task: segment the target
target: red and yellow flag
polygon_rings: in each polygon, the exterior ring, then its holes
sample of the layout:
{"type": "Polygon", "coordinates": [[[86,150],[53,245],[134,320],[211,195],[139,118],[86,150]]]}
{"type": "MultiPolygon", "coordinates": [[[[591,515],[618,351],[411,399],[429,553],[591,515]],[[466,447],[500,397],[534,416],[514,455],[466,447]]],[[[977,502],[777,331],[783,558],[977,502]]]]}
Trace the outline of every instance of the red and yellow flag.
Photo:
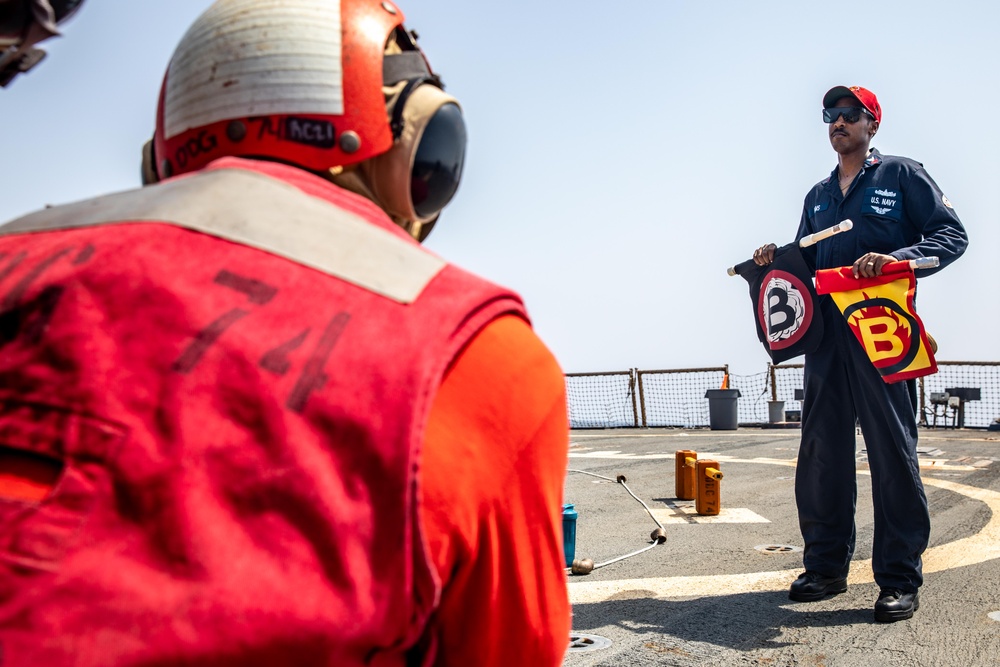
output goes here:
{"type": "Polygon", "coordinates": [[[923,325],[914,308],[915,275],[908,261],[896,261],[883,266],[882,275],[874,278],[854,278],[851,266],[816,271],[816,289],[818,294],[829,294],[844,315],[851,329],[885,382],[891,383],[931,374],[937,371],[937,365],[923,325]]]}

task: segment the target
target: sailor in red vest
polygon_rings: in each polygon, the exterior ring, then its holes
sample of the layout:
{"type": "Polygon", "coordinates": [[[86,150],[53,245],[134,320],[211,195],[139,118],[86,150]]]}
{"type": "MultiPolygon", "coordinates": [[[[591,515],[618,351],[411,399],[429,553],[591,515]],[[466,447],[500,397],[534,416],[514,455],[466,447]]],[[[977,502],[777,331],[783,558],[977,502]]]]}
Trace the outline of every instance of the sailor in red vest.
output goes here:
{"type": "Polygon", "coordinates": [[[39,211],[0,227],[0,645],[4,666],[209,665],[559,665],[568,642],[569,608],[562,565],[561,507],[568,441],[564,380],[551,353],[532,332],[518,296],[452,265],[420,246],[460,182],[466,137],[460,108],[431,69],[397,7],[387,0],[218,0],[192,25],[172,57],[161,91],[154,138],[145,150],[144,188],[39,211]]]}
{"type": "Polygon", "coordinates": [[[0,0],[0,87],[5,87],[18,75],[31,69],[45,57],[45,52],[35,45],[51,37],[60,35],[57,25],[68,18],[77,11],[83,0],[0,0]]]}

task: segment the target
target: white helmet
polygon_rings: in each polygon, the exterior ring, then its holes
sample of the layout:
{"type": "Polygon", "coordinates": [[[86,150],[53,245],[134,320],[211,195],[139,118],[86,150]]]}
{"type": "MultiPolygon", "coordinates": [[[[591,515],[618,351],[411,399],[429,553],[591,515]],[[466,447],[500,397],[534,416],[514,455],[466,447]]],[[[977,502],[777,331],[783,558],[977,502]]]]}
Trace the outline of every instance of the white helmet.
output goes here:
{"type": "Polygon", "coordinates": [[[403,24],[403,13],[388,0],[217,0],[186,32],[171,59],[161,91],[154,137],[144,151],[144,182],[150,182],[199,169],[224,155],[276,160],[328,176],[342,186],[368,196],[421,241],[459,186],[467,136],[458,101],[444,93],[442,83],[403,24]]]}

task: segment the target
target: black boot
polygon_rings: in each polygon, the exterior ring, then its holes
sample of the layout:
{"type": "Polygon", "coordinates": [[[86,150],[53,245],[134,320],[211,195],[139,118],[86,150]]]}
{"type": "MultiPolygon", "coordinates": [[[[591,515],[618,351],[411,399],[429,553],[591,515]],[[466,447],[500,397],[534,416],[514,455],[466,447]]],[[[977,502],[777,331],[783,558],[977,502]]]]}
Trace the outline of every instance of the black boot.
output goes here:
{"type": "Polygon", "coordinates": [[[885,623],[908,619],[912,617],[914,613],[919,607],[919,597],[917,592],[907,592],[894,588],[882,588],[874,608],[874,616],[876,621],[885,623]]]}
{"type": "Polygon", "coordinates": [[[847,577],[830,577],[814,572],[806,571],[790,585],[789,598],[794,601],[803,602],[817,601],[829,595],[841,594],[847,590],[847,577]]]}

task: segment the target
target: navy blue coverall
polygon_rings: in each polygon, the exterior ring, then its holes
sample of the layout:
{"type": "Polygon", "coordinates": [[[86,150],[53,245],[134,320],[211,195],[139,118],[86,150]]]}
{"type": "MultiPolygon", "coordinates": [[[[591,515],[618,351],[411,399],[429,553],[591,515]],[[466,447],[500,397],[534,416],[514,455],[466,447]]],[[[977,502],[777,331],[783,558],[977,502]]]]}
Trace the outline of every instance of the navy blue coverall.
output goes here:
{"type": "MultiPolygon", "coordinates": [[[[921,555],[929,542],[929,512],[917,460],[916,388],[914,379],[886,385],[829,296],[820,296],[820,307],[826,335],[817,351],[806,355],[801,439],[795,485],[800,528],[805,542],[804,568],[831,577],[846,577],[855,546],[856,471],[855,419],[860,425],[865,439],[872,480],[874,512],[873,568],[877,585],[915,593],[922,582],[921,555]]],[[[807,194],[796,240],[850,218],[855,227],[803,250],[815,270],[851,265],[866,252],[884,253],[899,259],[938,256],[940,267],[916,272],[918,277],[938,271],[959,257],[969,243],[963,226],[947,198],[918,162],[898,156],[883,156],[874,148],[844,197],[839,189],[837,168],[807,194]]]]}

